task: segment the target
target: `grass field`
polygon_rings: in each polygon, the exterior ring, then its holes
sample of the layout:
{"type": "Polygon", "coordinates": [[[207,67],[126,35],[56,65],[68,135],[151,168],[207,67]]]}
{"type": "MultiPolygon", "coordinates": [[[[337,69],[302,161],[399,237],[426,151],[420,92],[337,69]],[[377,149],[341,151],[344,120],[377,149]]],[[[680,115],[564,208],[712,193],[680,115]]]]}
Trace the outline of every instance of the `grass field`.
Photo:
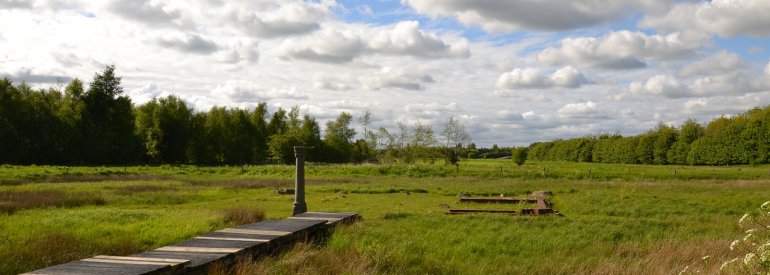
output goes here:
{"type": "MultiPolygon", "coordinates": [[[[770,199],[770,166],[706,167],[621,165],[578,163],[529,163],[517,168],[508,160],[462,161],[459,168],[440,164],[398,165],[309,165],[306,170],[308,179],[307,200],[310,211],[335,211],[358,212],[365,218],[361,223],[340,227],[323,246],[302,244],[281,256],[254,263],[243,263],[240,269],[243,273],[376,273],[463,274],[486,273],[590,273],[594,274],[627,273],[675,273],[689,265],[704,265],[705,271],[714,271],[730,254],[729,243],[743,233],[736,223],[742,214],[770,199]],[[463,192],[481,196],[523,196],[538,190],[552,190],[554,207],[565,216],[520,217],[488,214],[445,216],[446,208],[466,208],[475,206],[457,204],[457,194],[463,192]],[[711,259],[704,263],[700,258],[711,254],[711,259]]],[[[202,167],[182,166],[139,167],[89,167],[5,166],[0,170],[0,274],[17,273],[97,254],[125,255],[176,242],[220,228],[232,226],[227,217],[233,207],[260,208],[268,219],[281,219],[290,215],[293,196],[274,193],[275,188],[292,186],[293,166],[202,167]]]]}

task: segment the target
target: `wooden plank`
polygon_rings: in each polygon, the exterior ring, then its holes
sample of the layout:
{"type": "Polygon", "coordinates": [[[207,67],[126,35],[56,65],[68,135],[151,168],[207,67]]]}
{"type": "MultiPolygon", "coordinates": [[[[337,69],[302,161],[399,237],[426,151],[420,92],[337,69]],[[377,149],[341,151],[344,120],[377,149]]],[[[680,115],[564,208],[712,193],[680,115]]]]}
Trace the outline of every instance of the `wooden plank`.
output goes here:
{"type": "Polygon", "coordinates": [[[329,227],[329,224],[350,220],[359,216],[354,213],[339,213],[308,212],[282,220],[273,220],[254,223],[216,231],[176,244],[128,256],[112,256],[102,255],[61,265],[54,266],[34,271],[28,274],[93,274],[97,275],[112,274],[143,274],[201,272],[205,272],[207,266],[217,262],[226,263],[247,253],[262,253],[272,251],[278,247],[265,244],[276,241],[282,244],[295,241],[306,232],[312,234],[329,227]]]}
{"type": "Polygon", "coordinates": [[[147,257],[170,258],[177,258],[190,260],[190,263],[184,267],[196,266],[214,261],[229,254],[203,253],[182,252],[160,251],[149,251],[138,254],[133,255],[136,256],[147,257]]]}
{"type": "Polygon", "coordinates": [[[328,223],[332,223],[341,220],[341,218],[334,218],[316,217],[300,217],[294,216],[292,217],[287,218],[289,219],[308,220],[316,220],[325,221],[328,223]]]}
{"type": "Polygon", "coordinates": [[[162,262],[148,261],[139,261],[127,260],[107,259],[103,259],[87,258],[80,261],[89,262],[111,263],[122,264],[143,265],[150,265],[167,266],[171,266],[172,264],[162,262]]]}
{"type": "Polygon", "coordinates": [[[131,265],[111,263],[93,262],[89,262],[81,260],[60,265],[50,267],[28,273],[37,275],[44,274],[54,274],[58,275],[65,274],[146,274],[170,269],[168,265],[163,266],[153,265],[131,265]]]}
{"type": "Polygon", "coordinates": [[[241,234],[258,235],[281,236],[287,235],[293,233],[292,231],[265,230],[253,229],[246,229],[230,228],[226,228],[228,229],[224,229],[216,231],[214,232],[233,233],[241,234]]]}
{"type": "Polygon", "coordinates": [[[179,252],[202,253],[207,253],[226,254],[235,253],[244,249],[242,248],[223,248],[201,247],[194,247],[172,246],[162,247],[154,250],[154,251],[171,252],[179,252]]]}
{"type": "Polygon", "coordinates": [[[516,210],[490,210],[470,209],[450,209],[448,213],[450,214],[454,214],[475,213],[495,213],[512,214],[516,214],[516,210]]]}
{"type": "Polygon", "coordinates": [[[161,262],[173,264],[184,264],[189,263],[189,260],[183,259],[160,258],[144,257],[117,256],[99,255],[92,258],[97,259],[112,259],[119,260],[140,261],[144,261],[161,262]]]}
{"type": "Polygon", "coordinates": [[[199,236],[201,237],[197,237],[194,239],[211,240],[216,240],[233,241],[237,241],[256,242],[267,242],[271,241],[268,239],[264,239],[246,238],[238,238],[218,237],[211,237],[199,236]]]}

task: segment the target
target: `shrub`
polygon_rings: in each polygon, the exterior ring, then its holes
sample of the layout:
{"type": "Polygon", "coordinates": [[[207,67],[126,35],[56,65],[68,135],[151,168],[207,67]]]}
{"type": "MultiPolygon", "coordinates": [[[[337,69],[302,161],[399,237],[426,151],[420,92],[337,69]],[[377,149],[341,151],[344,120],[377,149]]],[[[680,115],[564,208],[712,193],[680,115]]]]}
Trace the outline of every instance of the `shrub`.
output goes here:
{"type": "Polygon", "coordinates": [[[523,147],[517,147],[512,150],[512,158],[513,162],[520,166],[521,165],[526,161],[527,157],[527,148],[523,147]]]}

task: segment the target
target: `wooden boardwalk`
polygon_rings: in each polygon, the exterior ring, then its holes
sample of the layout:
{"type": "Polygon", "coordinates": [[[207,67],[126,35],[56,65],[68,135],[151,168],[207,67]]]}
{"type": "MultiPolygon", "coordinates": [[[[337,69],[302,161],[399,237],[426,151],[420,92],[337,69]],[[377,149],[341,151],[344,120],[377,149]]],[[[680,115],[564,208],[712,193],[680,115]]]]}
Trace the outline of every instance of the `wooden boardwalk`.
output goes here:
{"type": "Polygon", "coordinates": [[[97,256],[34,271],[26,274],[182,274],[205,274],[213,267],[227,267],[241,260],[254,258],[274,253],[299,241],[325,237],[336,224],[354,221],[360,217],[354,213],[307,212],[281,220],[264,221],[220,230],[205,234],[183,242],[128,256],[97,256]]]}

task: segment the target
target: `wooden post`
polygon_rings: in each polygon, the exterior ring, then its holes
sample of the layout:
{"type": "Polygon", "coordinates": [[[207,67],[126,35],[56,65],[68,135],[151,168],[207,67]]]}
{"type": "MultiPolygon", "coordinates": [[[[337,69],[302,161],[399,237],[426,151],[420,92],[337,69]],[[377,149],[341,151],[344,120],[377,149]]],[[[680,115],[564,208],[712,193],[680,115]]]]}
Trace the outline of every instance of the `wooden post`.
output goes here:
{"type": "Polygon", "coordinates": [[[592,172],[592,168],[589,167],[588,171],[588,175],[590,179],[592,172]]]}
{"type": "Polygon", "coordinates": [[[293,215],[301,214],[307,212],[307,208],[305,200],[304,183],[305,185],[304,176],[304,165],[305,147],[301,146],[294,146],[296,161],[295,184],[295,200],[293,206],[293,215]]]}

